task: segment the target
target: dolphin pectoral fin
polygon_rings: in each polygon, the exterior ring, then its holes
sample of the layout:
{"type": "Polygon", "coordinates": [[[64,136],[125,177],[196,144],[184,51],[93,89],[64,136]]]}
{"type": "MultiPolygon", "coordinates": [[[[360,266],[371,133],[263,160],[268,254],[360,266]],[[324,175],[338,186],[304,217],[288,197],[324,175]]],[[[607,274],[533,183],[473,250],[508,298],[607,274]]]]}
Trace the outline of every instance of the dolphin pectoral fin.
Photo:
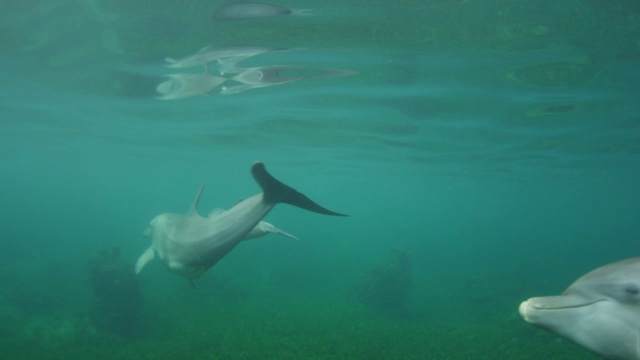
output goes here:
{"type": "Polygon", "coordinates": [[[153,249],[153,247],[150,247],[140,256],[135,265],[135,274],[139,274],[143,267],[150,261],[155,257],[155,253],[153,249]]]}
{"type": "Polygon", "coordinates": [[[263,191],[263,200],[267,203],[275,204],[280,203],[285,203],[310,211],[326,215],[339,216],[349,216],[344,214],[338,213],[325,208],[316,203],[305,195],[299,192],[293,188],[281,182],[268,173],[265,166],[262,162],[255,162],[251,169],[252,175],[263,191]]]}
{"type": "Polygon", "coordinates": [[[276,227],[272,224],[265,221],[262,221],[255,227],[260,229],[263,233],[264,236],[268,233],[274,233],[278,234],[297,240],[299,240],[299,238],[280,229],[276,227]]]}
{"type": "Polygon", "coordinates": [[[284,231],[265,221],[260,221],[245,237],[243,240],[255,239],[266,235],[270,233],[274,233],[279,234],[296,240],[300,240],[297,237],[284,231]]]}
{"type": "Polygon", "coordinates": [[[274,231],[273,232],[287,237],[291,238],[295,240],[300,240],[299,238],[295,236],[280,229],[274,227],[274,231]]]}

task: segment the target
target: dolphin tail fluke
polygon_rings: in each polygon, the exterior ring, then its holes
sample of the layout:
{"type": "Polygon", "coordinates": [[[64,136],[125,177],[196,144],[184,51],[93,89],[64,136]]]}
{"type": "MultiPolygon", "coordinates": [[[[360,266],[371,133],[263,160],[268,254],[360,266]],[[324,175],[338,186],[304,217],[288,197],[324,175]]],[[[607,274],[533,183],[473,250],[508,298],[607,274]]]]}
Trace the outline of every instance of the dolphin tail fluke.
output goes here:
{"type": "Polygon", "coordinates": [[[263,190],[263,201],[274,204],[279,203],[285,203],[310,211],[322,214],[336,216],[349,216],[344,214],[338,213],[327,209],[321,206],[303,194],[289,186],[281,182],[268,173],[265,166],[262,162],[255,162],[251,169],[253,177],[263,190]]]}

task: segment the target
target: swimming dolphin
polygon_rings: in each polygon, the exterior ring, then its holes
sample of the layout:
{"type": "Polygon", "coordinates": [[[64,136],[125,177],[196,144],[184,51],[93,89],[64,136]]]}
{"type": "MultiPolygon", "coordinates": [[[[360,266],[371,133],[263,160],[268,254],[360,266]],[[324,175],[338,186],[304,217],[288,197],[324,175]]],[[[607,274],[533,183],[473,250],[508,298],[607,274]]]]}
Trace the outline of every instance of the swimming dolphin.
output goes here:
{"type": "Polygon", "coordinates": [[[139,258],[135,266],[136,274],[157,254],[170,270],[189,279],[196,279],[213,266],[227,254],[254,229],[276,204],[285,203],[321,214],[337,216],[347,216],[322,207],[303,194],[279,181],[268,173],[263,163],[255,162],[251,167],[252,176],[264,191],[240,202],[229,210],[212,217],[204,218],[198,215],[196,208],[204,186],[201,187],[193,204],[186,215],[166,213],[156,216],[150,223],[148,231],[152,244],[139,258]]]}
{"type": "Polygon", "coordinates": [[[640,360],[640,256],[610,264],[596,269],[579,278],[559,296],[541,297],[532,298],[519,305],[519,314],[528,322],[556,333],[607,359],[640,360]]]}

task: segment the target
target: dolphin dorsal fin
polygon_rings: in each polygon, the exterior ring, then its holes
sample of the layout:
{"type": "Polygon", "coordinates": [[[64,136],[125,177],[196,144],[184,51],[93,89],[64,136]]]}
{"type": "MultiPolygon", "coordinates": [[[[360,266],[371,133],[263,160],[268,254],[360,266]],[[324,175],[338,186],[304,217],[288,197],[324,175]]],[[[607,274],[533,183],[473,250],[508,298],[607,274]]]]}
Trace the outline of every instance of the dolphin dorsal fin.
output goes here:
{"type": "Polygon", "coordinates": [[[188,213],[187,212],[187,216],[191,216],[198,215],[197,210],[197,206],[202,193],[204,188],[206,184],[206,182],[203,182],[192,205],[188,213]]]}

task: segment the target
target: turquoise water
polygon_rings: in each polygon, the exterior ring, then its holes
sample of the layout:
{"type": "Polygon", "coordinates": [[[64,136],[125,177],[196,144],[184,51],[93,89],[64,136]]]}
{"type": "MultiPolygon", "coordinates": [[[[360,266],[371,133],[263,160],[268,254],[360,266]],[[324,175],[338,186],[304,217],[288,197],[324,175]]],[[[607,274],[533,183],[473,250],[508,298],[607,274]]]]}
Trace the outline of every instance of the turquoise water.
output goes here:
{"type": "Polygon", "coordinates": [[[311,15],[212,21],[211,14],[222,1],[3,1],[0,12],[1,150],[0,345],[8,359],[485,359],[596,358],[575,344],[524,322],[517,313],[519,303],[529,297],[559,294],[579,276],[599,266],[638,255],[640,200],[640,8],[634,0],[506,1],[446,0],[422,1],[280,1],[272,3],[294,9],[312,9],[311,15]],[[262,160],[273,175],[332,210],[352,215],[348,218],[327,217],[279,204],[265,219],[300,238],[300,242],[276,235],[242,243],[193,285],[155,260],[134,278],[133,263],[150,244],[142,235],[150,220],[162,212],[186,213],[202,181],[208,182],[198,208],[203,215],[215,208],[227,208],[260,191],[248,172],[254,160],[262,160]],[[228,94],[223,90],[240,84],[213,61],[208,71],[227,80],[204,94],[163,101],[157,87],[171,74],[204,75],[203,67],[168,68],[165,57],[184,58],[206,47],[240,46],[286,48],[239,60],[238,69],[285,65],[295,81],[228,94]]]}

